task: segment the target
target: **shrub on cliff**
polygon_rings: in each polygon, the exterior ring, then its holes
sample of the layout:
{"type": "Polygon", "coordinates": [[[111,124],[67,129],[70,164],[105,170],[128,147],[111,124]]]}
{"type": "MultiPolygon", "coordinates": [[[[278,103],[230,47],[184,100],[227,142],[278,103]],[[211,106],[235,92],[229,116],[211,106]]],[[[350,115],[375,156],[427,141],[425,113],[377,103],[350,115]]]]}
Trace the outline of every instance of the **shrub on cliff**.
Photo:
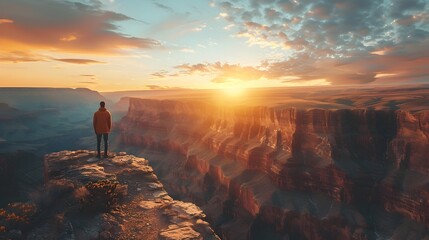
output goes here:
{"type": "Polygon", "coordinates": [[[34,204],[18,202],[19,203],[12,203],[8,204],[6,208],[0,208],[0,238],[3,236],[8,236],[9,231],[17,231],[21,232],[27,229],[31,224],[31,222],[35,215],[37,210],[36,206],[34,204]]]}
{"type": "Polygon", "coordinates": [[[127,185],[121,185],[118,181],[110,180],[100,180],[102,181],[92,182],[88,183],[84,186],[75,190],[75,196],[80,200],[82,209],[89,211],[107,211],[117,204],[127,193],[127,185]]]}

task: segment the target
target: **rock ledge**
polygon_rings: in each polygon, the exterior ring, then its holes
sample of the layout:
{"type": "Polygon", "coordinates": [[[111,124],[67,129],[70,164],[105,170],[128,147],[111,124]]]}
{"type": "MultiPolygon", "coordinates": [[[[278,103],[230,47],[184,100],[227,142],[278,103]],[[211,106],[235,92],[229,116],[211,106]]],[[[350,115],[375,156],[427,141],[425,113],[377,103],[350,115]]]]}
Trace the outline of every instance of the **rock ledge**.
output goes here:
{"type": "Polygon", "coordinates": [[[41,206],[50,206],[44,208],[46,218],[28,233],[27,239],[181,239],[220,239],[205,220],[205,215],[200,208],[193,204],[172,199],[165,190],[150,166],[147,160],[130,155],[123,152],[110,154],[108,158],[98,160],[94,157],[96,152],[85,150],[65,151],[52,153],[45,156],[45,188],[38,198],[41,206]],[[82,208],[82,189],[89,184],[101,182],[110,181],[114,182],[123,195],[116,205],[104,211],[91,213],[85,212],[82,208]]]}

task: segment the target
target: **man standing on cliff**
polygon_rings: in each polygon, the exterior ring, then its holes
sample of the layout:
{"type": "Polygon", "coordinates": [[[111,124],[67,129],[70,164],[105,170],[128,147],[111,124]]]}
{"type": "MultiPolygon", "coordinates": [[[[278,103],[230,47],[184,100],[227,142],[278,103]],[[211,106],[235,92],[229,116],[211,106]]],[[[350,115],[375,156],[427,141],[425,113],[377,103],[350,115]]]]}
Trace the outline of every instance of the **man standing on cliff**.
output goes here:
{"type": "Polygon", "coordinates": [[[93,125],[97,138],[97,158],[101,158],[100,148],[101,142],[101,138],[103,138],[104,142],[104,158],[108,158],[108,137],[111,130],[112,125],[112,121],[110,112],[105,108],[105,102],[101,100],[99,110],[94,113],[93,120],[93,125]]]}

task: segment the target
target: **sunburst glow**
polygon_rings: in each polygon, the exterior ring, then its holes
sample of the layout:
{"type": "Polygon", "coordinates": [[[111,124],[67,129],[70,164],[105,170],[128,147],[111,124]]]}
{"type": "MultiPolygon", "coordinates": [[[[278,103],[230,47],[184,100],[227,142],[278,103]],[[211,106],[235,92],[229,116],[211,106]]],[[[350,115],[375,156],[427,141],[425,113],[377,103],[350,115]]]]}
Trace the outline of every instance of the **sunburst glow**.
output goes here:
{"type": "Polygon", "coordinates": [[[245,88],[243,88],[238,86],[234,86],[232,87],[224,88],[223,91],[224,92],[226,96],[230,97],[234,97],[234,98],[238,97],[242,97],[243,96],[245,92],[245,88]]]}

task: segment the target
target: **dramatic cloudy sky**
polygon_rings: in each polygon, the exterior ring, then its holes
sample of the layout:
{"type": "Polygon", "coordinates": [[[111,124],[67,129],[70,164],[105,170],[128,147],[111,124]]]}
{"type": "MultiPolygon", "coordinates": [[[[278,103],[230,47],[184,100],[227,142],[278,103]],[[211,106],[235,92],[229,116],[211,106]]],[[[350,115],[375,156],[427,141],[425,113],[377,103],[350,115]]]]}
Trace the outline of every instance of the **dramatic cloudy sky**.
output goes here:
{"type": "Polygon", "coordinates": [[[266,87],[273,86],[344,85],[360,86],[429,83],[429,0],[228,0],[67,0],[0,0],[0,87],[12,86],[83,87],[104,91],[138,89],[189,88],[266,87]]]}

